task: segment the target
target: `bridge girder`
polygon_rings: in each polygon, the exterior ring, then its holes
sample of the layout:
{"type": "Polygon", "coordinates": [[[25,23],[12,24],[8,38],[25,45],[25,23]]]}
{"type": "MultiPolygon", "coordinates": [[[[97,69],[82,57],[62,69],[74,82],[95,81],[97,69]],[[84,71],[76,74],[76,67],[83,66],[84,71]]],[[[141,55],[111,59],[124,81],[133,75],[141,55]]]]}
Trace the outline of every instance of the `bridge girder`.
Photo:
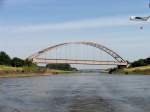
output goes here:
{"type": "Polygon", "coordinates": [[[32,62],[39,64],[57,64],[55,63],[64,64],[78,64],[93,65],[117,65],[126,66],[127,64],[127,62],[123,62],[111,61],[103,61],[89,60],[77,60],[63,59],[46,59],[40,58],[36,58],[32,60],[34,61],[32,62]]]}

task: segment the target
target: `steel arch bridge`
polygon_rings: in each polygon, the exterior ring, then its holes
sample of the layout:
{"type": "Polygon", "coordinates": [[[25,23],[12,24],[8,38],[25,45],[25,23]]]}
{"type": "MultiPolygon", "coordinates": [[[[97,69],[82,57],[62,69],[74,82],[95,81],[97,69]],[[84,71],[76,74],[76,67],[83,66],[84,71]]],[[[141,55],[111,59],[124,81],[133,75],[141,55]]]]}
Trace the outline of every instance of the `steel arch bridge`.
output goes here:
{"type": "Polygon", "coordinates": [[[127,66],[128,64],[129,63],[122,58],[122,57],[112,50],[102,45],[95,42],[91,42],[81,41],[79,42],[70,42],[62,43],[52,46],[49,47],[39,51],[33,54],[27,58],[29,60],[33,62],[33,63],[40,64],[53,64],[57,63],[62,64],[77,64],[94,65],[110,65],[127,66]],[[52,59],[40,58],[40,56],[52,50],[54,50],[61,47],[69,45],[73,45],[72,44],[78,45],[82,45],[91,46],[100,50],[103,51],[109,55],[113,58],[114,58],[115,61],[106,61],[90,60],[83,60],[67,59],[52,59]]]}

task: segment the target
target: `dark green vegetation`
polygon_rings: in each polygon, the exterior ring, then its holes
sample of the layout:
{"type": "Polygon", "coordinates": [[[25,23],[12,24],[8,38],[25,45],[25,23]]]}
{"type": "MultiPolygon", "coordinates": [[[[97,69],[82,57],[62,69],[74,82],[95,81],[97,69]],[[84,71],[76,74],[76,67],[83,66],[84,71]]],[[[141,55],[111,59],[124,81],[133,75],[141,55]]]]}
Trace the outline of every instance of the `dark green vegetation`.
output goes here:
{"type": "Polygon", "coordinates": [[[145,59],[140,59],[131,63],[130,67],[137,67],[150,65],[150,57],[145,59]]]}
{"type": "Polygon", "coordinates": [[[0,53],[0,75],[7,74],[22,74],[33,73],[37,73],[41,71],[40,69],[39,71],[37,65],[33,64],[31,61],[27,60],[25,60],[15,57],[11,59],[9,55],[2,51],[0,53]]]}
{"type": "Polygon", "coordinates": [[[4,52],[0,52],[0,65],[11,65],[11,58],[4,52]]]}
{"type": "Polygon", "coordinates": [[[60,70],[71,71],[76,71],[77,69],[76,68],[72,68],[69,64],[49,64],[45,66],[47,67],[45,68],[54,69],[60,70]]]}
{"type": "Polygon", "coordinates": [[[1,53],[0,51],[0,77],[18,77],[33,76],[44,74],[56,74],[69,73],[73,71],[74,71],[78,70],[76,68],[72,68],[69,64],[50,64],[45,67],[40,67],[28,60],[25,60],[15,57],[11,59],[9,55],[2,51],[1,53]]]}
{"type": "Polygon", "coordinates": [[[2,51],[1,53],[0,51],[0,65],[6,65],[14,67],[21,67],[26,66],[30,67],[31,66],[35,66],[35,63],[34,65],[31,61],[27,60],[24,60],[16,57],[15,56],[12,60],[9,55],[2,51]]]}
{"type": "Polygon", "coordinates": [[[133,73],[138,74],[147,74],[148,75],[149,74],[150,76],[150,57],[145,59],[140,59],[129,64],[131,65],[127,68],[121,69],[118,70],[117,68],[117,71],[122,72],[126,74],[132,73],[133,75],[133,73]]]}

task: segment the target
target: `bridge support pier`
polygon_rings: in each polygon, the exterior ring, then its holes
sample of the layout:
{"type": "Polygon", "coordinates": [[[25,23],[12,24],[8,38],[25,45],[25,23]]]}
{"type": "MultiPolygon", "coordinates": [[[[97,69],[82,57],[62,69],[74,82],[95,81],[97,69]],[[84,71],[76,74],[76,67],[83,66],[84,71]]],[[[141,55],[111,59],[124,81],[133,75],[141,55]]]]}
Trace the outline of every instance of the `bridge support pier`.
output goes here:
{"type": "Polygon", "coordinates": [[[127,65],[118,65],[117,68],[120,69],[127,68],[127,65]]]}

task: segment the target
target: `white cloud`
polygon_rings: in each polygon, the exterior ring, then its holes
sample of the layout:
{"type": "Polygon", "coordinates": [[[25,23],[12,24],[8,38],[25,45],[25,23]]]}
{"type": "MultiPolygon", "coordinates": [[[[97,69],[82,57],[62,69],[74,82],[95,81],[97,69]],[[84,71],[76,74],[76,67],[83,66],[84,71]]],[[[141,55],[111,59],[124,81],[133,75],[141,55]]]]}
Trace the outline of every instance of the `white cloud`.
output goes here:
{"type": "Polygon", "coordinates": [[[63,22],[57,23],[38,24],[32,25],[15,26],[10,26],[0,27],[0,31],[4,31],[5,29],[5,31],[20,32],[38,32],[49,31],[66,30],[77,30],[84,29],[99,28],[110,27],[127,26],[139,24],[141,22],[135,22],[129,21],[128,17],[120,17],[114,16],[116,17],[111,17],[101,18],[91,19],[76,21],[63,22]]]}

